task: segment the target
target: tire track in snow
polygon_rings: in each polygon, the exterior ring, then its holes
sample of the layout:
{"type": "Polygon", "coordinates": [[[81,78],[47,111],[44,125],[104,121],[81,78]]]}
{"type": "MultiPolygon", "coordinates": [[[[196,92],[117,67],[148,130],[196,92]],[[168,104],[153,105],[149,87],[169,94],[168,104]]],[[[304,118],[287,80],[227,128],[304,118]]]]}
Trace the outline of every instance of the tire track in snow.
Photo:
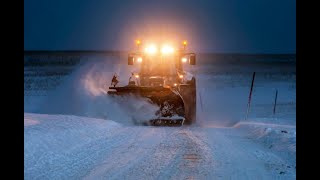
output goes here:
{"type": "MultiPolygon", "coordinates": [[[[103,163],[93,169],[84,179],[165,179],[205,179],[213,165],[209,147],[188,128],[183,127],[179,128],[172,128],[163,127],[159,128],[141,128],[142,132],[130,137],[132,139],[125,144],[116,148],[112,152],[112,156],[108,156],[103,162],[103,163]]],[[[197,135],[202,137],[205,134],[197,132],[197,135]]]]}
{"type": "MultiPolygon", "coordinates": [[[[168,179],[208,179],[209,173],[213,167],[213,158],[210,152],[210,147],[205,143],[204,143],[203,139],[206,139],[205,134],[197,131],[196,128],[190,127],[192,128],[185,128],[178,132],[177,133],[178,137],[176,142],[171,142],[174,144],[179,144],[180,152],[177,153],[173,162],[169,167],[167,167],[170,171],[168,179]]],[[[167,178],[162,175],[157,178],[162,179],[167,178]]]]}
{"type": "MultiPolygon", "coordinates": [[[[138,161],[134,161],[127,165],[126,169],[117,174],[115,179],[193,179],[191,178],[200,179],[205,179],[210,169],[212,162],[212,158],[208,146],[198,139],[189,128],[181,127],[183,128],[156,128],[156,134],[159,135],[159,140],[148,152],[148,154],[143,154],[144,157],[138,161]]],[[[138,154],[138,156],[142,156],[142,154],[138,154]]]]}

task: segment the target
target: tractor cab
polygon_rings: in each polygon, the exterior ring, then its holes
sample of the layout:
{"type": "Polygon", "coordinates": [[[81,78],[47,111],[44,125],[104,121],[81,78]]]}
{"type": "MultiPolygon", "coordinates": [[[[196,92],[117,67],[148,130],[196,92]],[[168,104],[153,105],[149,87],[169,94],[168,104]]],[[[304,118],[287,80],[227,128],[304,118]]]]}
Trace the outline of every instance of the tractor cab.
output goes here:
{"type": "Polygon", "coordinates": [[[175,50],[172,46],[165,45],[160,49],[153,45],[149,45],[145,47],[144,51],[138,51],[129,53],[128,58],[128,65],[139,65],[139,72],[137,72],[139,78],[140,86],[158,86],[173,87],[186,82],[184,80],[185,73],[183,69],[183,64],[189,63],[191,65],[195,65],[196,61],[196,55],[193,53],[189,53],[185,51],[185,48],[180,50],[175,50]]]}

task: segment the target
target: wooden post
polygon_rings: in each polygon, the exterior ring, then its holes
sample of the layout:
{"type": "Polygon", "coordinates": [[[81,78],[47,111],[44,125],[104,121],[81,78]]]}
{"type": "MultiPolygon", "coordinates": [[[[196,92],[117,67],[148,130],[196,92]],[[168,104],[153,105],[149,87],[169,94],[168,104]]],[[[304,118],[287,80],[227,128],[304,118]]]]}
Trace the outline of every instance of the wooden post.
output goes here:
{"type": "Polygon", "coordinates": [[[202,113],[203,111],[203,107],[201,95],[201,90],[199,93],[200,102],[202,113]]]}
{"type": "Polygon", "coordinates": [[[251,86],[248,100],[247,111],[246,115],[245,120],[247,120],[249,112],[251,100],[251,97],[253,88],[255,76],[255,71],[253,74],[251,86]]]}
{"type": "Polygon", "coordinates": [[[276,90],[275,99],[273,111],[273,115],[275,115],[276,109],[277,98],[278,90],[276,90]]]}

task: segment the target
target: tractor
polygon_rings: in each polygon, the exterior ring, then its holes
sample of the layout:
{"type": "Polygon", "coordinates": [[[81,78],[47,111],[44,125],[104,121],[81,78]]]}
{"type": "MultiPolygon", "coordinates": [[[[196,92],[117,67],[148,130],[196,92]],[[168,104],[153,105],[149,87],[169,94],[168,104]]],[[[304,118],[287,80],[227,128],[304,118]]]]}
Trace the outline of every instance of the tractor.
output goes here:
{"type": "Polygon", "coordinates": [[[196,122],[196,79],[191,73],[184,70],[184,64],[196,65],[196,53],[186,51],[187,41],[183,41],[181,49],[176,49],[169,45],[164,45],[159,48],[153,44],[146,45],[142,50],[141,47],[141,40],[136,40],[137,50],[133,52],[129,52],[127,61],[129,66],[136,65],[139,67],[137,72],[132,72],[127,85],[123,86],[117,86],[118,82],[116,75],[112,79],[112,86],[109,86],[108,95],[113,96],[140,96],[148,99],[159,108],[155,114],[155,118],[151,119],[144,123],[145,125],[160,126],[174,126],[189,125],[196,122]]]}

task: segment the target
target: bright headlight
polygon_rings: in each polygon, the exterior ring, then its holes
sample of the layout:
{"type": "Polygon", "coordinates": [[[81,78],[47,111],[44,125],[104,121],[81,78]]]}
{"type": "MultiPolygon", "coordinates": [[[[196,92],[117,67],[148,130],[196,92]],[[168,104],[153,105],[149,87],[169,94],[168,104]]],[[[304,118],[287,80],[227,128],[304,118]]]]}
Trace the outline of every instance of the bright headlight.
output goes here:
{"type": "Polygon", "coordinates": [[[187,41],[185,39],[183,42],[184,47],[185,46],[187,45],[187,41]]]}
{"type": "Polygon", "coordinates": [[[166,45],[162,47],[161,52],[163,54],[172,54],[174,52],[174,48],[170,46],[166,45]]]}
{"type": "Polygon", "coordinates": [[[141,63],[142,62],[142,58],[140,57],[138,57],[137,60],[138,63],[141,63]]]}
{"type": "Polygon", "coordinates": [[[150,45],[146,47],[145,50],[146,53],[151,54],[151,55],[156,53],[157,51],[157,49],[155,45],[150,45]]]}

